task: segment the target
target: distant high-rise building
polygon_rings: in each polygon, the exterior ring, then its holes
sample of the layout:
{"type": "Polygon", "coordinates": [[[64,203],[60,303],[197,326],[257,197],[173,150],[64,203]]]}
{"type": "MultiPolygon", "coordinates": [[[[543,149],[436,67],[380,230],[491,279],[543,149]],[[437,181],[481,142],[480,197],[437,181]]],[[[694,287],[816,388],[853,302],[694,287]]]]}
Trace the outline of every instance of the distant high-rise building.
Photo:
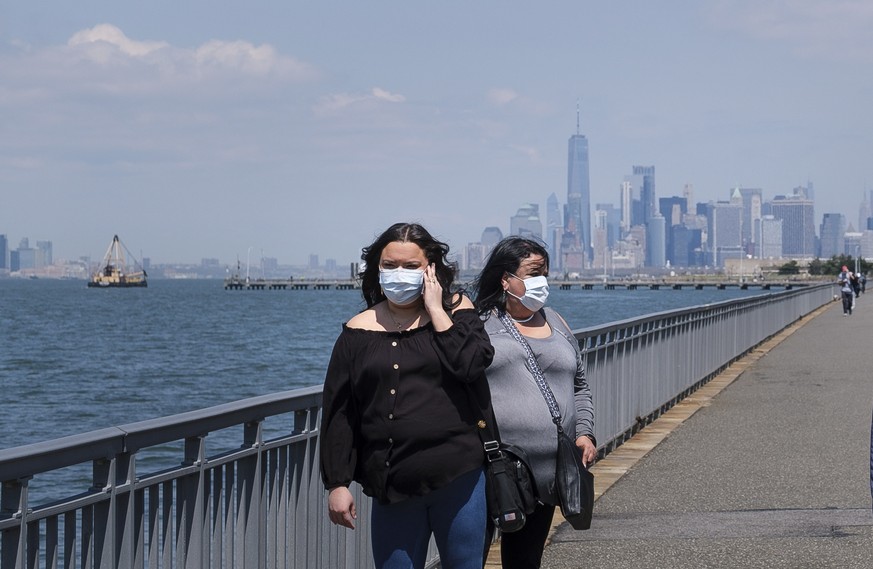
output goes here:
{"type": "Polygon", "coordinates": [[[756,228],[760,227],[760,221],[762,214],[762,202],[763,204],[762,191],[760,188],[737,188],[740,194],[743,209],[742,220],[742,235],[744,251],[748,254],[754,254],[759,236],[756,235],[756,228]]]}
{"type": "MultiPolygon", "coordinates": [[[[682,225],[687,211],[687,198],[683,197],[673,196],[665,198],[659,198],[659,211],[665,222],[665,242],[666,260],[669,260],[671,264],[675,264],[676,260],[673,257],[674,250],[673,239],[674,228],[682,225]]],[[[680,266],[687,266],[686,264],[680,266]]]]}
{"type": "Polygon", "coordinates": [[[40,268],[53,265],[53,249],[51,241],[36,241],[37,259],[37,267],[40,268]]]}
{"type": "Polygon", "coordinates": [[[658,268],[662,268],[666,266],[666,238],[665,219],[660,213],[656,213],[649,220],[646,226],[647,252],[646,251],[647,266],[658,268]]]}
{"type": "Polygon", "coordinates": [[[617,208],[611,203],[599,203],[595,205],[595,217],[598,211],[602,211],[606,213],[605,226],[608,248],[613,248],[616,242],[621,236],[621,210],[617,208]]]}
{"type": "Polygon", "coordinates": [[[510,220],[510,235],[516,235],[527,238],[532,238],[542,240],[542,225],[539,215],[539,204],[525,204],[520,207],[515,215],[510,220]]]}
{"type": "Polygon", "coordinates": [[[8,239],[6,234],[0,234],[0,270],[9,268],[8,255],[8,239]]]}
{"type": "Polygon", "coordinates": [[[484,229],[481,236],[480,241],[482,245],[486,246],[490,251],[497,243],[503,239],[502,231],[497,226],[489,226],[484,229]]]}
{"type": "Polygon", "coordinates": [[[19,270],[24,269],[34,269],[38,268],[37,261],[37,250],[32,248],[23,248],[19,247],[17,251],[18,265],[19,270]]]}
{"type": "Polygon", "coordinates": [[[683,197],[685,198],[688,209],[694,203],[693,198],[693,184],[685,184],[683,191],[683,197]]]}
{"type": "Polygon", "coordinates": [[[771,211],[775,218],[783,221],[782,227],[783,233],[782,240],[783,256],[789,258],[811,258],[815,256],[814,202],[806,198],[802,188],[797,188],[793,196],[778,196],[770,202],[771,211]]]}
{"type": "Polygon", "coordinates": [[[608,265],[609,247],[607,238],[608,228],[608,217],[607,212],[601,209],[595,208],[594,217],[593,242],[593,252],[592,269],[606,269],[608,265]]]}
{"type": "Polygon", "coordinates": [[[469,270],[477,270],[482,268],[486,259],[497,243],[501,241],[504,237],[502,232],[497,226],[489,226],[484,229],[478,243],[469,243],[465,249],[463,268],[469,270]]]}
{"type": "Polygon", "coordinates": [[[858,229],[862,230],[868,227],[868,220],[873,214],[871,211],[871,202],[867,198],[867,192],[862,192],[862,201],[859,206],[858,221],[858,229]]]}
{"type": "Polygon", "coordinates": [[[762,259],[778,259],[782,257],[783,221],[772,215],[763,215],[760,223],[761,231],[761,237],[759,247],[756,256],[762,259]]]}
{"type": "MultiPolygon", "coordinates": [[[[558,248],[560,244],[563,231],[563,218],[557,196],[553,192],[548,197],[546,203],[546,221],[544,238],[551,258],[555,261],[559,261],[560,257],[558,253],[558,248]]],[[[560,266],[553,263],[554,268],[559,269],[560,266]]]]}
{"type": "MultiPolygon", "coordinates": [[[[850,256],[855,259],[857,259],[863,256],[862,245],[863,232],[847,232],[844,236],[844,249],[843,254],[850,256]]],[[[854,267],[850,267],[850,270],[854,270],[854,267]]]]}
{"type": "MultiPolygon", "coordinates": [[[[642,166],[634,165],[632,169],[632,174],[625,177],[625,182],[629,182],[632,187],[631,192],[639,192],[639,200],[633,200],[631,215],[633,226],[642,225],[649,231],[649,220],[658,214],[655,189],[655,166],[642,166]]],[[[652,257],[652,252],[656,250],[647,246],[645,262],[646,266],[658,266],[656,259],[652,257]]],[[[663,240],[655,239],[650,235],[646,235],[646,242],[657,247],[657,243],[663,244],[663,240]]],[[[658,258],[663,257],[663,252],[658,254],[658,258]]]]}
{"type": "Polygon", "coordinates": [[[318,269],[319,267],[319,256],[316,254],[311,254],[309,255],[309,259],[308,268],[311,269],[318,269]]]}
{"type": "Polygon", "coordinates": [[[568,180],[567,200],[564,225],[565,233],[562,243],[562,257],[567,261],[574,259],[572,269],[582,269],[586,260],[591,257],[591,224],[589,162],[588,139],[579,132],[579,113],[577,108],[577,132],[570,137],[568,145],[568,180]]]}
{"type": "Polygon", "coordinates": [[[820,246],[821,248],[820,257],[826,259],[842,254],[845,250],[845,244],[846,222],[845,218],[842,214],[834,213],[824,213],[820,229],[820,246]]]}
{"type": "Polygon", "coordinates": [[[672,266],[677,267],[689,267],[699,264],[698,260],[694,257],[694,250],[701,250],[701,242],[702,230],[690,228],[684,225],[678,225],[673,228],[672,250],[667,252],[672,266]]]}
{"type": "Polygon", "coordinates": [[[644,222],[657,214],[656,204],[655,181],[655,166],[633,166],[633,176],[638,176],[642,179],[642,183],[639,187],[640,197],[644,222]]]}
{"type": "Polygon", "coordinates": [[[621,228],[622,238],[632,225],[633,191],[633,185],[631,181],[626,180],[621,183],[620,192],[621,224],[621,228]]]}
{"type": "Polygon", "coordinates": [[[741,229],[742,203],[720,202],[708,204],[708,212],[707,216],[708,226],[707,237],[711,263],[715,266],[722,267],[726,258],[739,258],[743,255],[741,229]]]}

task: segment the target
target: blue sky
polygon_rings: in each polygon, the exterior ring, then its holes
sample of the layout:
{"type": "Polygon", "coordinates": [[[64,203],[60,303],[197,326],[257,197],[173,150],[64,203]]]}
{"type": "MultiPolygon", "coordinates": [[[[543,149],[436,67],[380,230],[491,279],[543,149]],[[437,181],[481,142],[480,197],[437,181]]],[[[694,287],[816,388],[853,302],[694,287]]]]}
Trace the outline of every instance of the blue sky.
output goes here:
{"type": "Polygon", "coordinates": [[[478,238],[486,225],[508,229],[508,218],[525,202],[544,203],[550,192],[566,198],[567,139],[576,129],[576,100],[581,98],[581,130],[590,144],[592,202],[618,202],[618,186],[634,164],[656,165],[657,196],[680,195],[684,184],[693,184],[695,201],[727,199],[732,186],[761,187],[767,199],[812,180],[816,188],[818,225],[822,212],[842,212],[854,226],[864,190],[873,188],[873,72],[873,2],[851,0],[578,1],[523,2],[301,2],[157,1],[146,3],[51,0],[4,5],[0,14],[0,228],[14,247],[21,237],[54,241],[55,258],[101,257],[114,233],[154,262],[245,259],[248,248],[286,263],[303,264],[311,252],[346,264],[377,232],[397,220],[419,220],[456,249],[478,238]]]}

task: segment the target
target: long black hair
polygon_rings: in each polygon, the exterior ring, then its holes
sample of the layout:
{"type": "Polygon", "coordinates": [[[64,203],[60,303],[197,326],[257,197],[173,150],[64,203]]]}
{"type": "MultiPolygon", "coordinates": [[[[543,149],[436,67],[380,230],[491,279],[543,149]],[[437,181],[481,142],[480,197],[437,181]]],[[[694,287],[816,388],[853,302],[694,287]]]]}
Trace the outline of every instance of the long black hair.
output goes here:
{"type": "Polygon", "coordinates": [[[534,240],[517,236],[510,236],[500,241],[490,253],[482,270],[474,282],[473,287],[475,294],[475,305],[480,315],[487,314],[496,309],[499,314],[505,312],[505,296],[502,284],[502,279],[505,273],[515,274],[523,260],[533,255],[538,255],[542,257],[547,271],[549,264],[549,257],[546,248],[540,243],[534,240]]]}
{"type": "Polygon", "coordinates": [[[448,245],[435,239],[424,227],[416,223],[395,223],[386,230],[370,245],[363,248],[361,258],[365,264],[364,269],[358,274],[361,281],[363,296],[368,308],[373,306],[386,298],[382,291],[379,281],[379,268],[382,251],[391,242],[407,242],[414,243],[422,249],[429,264],[434,264],[436,277],[442,288],[442,305],[448,312],[460,304],[461,296],[450,290],[454,283],[457,267],[447,259],[449,249],[448,245]]]}

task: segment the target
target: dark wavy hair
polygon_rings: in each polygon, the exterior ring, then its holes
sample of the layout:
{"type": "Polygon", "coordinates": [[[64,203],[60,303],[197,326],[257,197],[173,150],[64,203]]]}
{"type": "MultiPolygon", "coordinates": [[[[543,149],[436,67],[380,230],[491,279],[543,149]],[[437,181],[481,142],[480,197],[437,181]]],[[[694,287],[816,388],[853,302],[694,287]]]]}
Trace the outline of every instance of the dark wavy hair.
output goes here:
{"type": "Polygon", "coordinates": [[[361,259],[365,262],[365,267],[359,274],[363,296],[368,308],[373,306],[386,298],[382,291],[379,281],[379,268],[382,251],[391,242],[412,242],[423,250],[428,263],[435,265],[435,273],[443,291],[442,305],[448,312],[460,304],[461,298],[458,290],[453,291],[457,267],[447,259],[449,249],[448,245],[435,239],[424,227],[416,223],[395,223],[386,230],[370,245],[362,249],[361,259]]]}
{"type": "Polygon", "coordinates": [[[499,315],[505,312],[505,296],[501,281],[505,273],[515,274],[523,260],[533,255],[540,255],[543,259],[547,270],[549,266],[549,258],[548,253],[544,245],[534,240],[517,236],[510,236],[500,241],[490,253],[482,270],[474,282],[472,287],[475,293],[475,305],[480,315],[485,315],[496,309],[499,315]]]}

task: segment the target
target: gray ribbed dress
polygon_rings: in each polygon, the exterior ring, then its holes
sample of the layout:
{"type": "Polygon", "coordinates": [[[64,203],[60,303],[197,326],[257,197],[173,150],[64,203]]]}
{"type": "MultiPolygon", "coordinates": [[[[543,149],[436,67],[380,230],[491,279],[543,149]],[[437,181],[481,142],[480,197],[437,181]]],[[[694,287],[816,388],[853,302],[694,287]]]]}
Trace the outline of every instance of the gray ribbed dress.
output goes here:
{"type": "MultiPolygon", "coordinates": [[[[502,323],[494,314],[485,321],[485,327],[494,348],[494,359],[486,374],[491,392],[494,411],[502,441],[522,448],[528,455],[540,498],[543,503],[557,505],[554,476],[557,444],[556,429],[544,399],[526,364],[525,352],[520,344],[505,330],[502,323]]],[[[544,308],[544,315],[553,332],[548,338],[526,338],[558,403],[565,432],[578,436],[594,434],[594,417],[591,393],[585,378],[582,360],[574,337],[558,315],[549,308],[544,308]]]]}

